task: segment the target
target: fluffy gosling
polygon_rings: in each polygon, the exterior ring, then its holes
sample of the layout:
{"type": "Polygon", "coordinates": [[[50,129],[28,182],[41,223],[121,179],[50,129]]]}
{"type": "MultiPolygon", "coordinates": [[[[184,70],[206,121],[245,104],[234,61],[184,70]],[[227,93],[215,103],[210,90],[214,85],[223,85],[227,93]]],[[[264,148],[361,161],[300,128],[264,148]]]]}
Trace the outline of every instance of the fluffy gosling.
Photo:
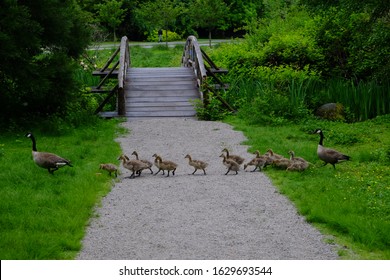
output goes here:
{"type": "Polygon", "coordinates": [[[257,149],[254,154],[256,155],[256,157],[250,160],[248,163],[244,164],[244,169],[245,171],[248,166],[255,166],[255,168],[250,172],[255,172],[258,167],[260,171],[267,165],[268,157],[260,155],[260,153],[257,149]]]}
{"type": "Polygon", "coordinates": [[[126,155],[122,155],[117,159],[119,160],[123,161],[122,162],[123,167],[131,171],[132,171],[132,173],[129,178],[135,178],[135,174],[139,175],[138,176],[138,178],[141,174],[142,170],[147,169],[148,167],[146,164],[138,160],[130,160],[126,155]]]}
{"type": "Polygon", "coordinates": [[[194,172],[192,174],[193,176],[198,169],[202,169],[204,173],[205,176],[206,174],[206,173],[205,169],[208,165],[209,164],[203,161],[197,160],[193,160],[189,154],[188,154],[183,158],[188,158],[189,162],[189,165],[195,168],[194,172]]]}
{"type": "Polygon", "coordinates": [[[153,170],[151,168],[153,164],[149,161],[145,159],[139,159],[138,153],[135,151],[133,151],[132,156],[133,154],[136,158],[136,160],[139,160],[147,165],[148,166],[147,170],[148,168],[151,172],[151,174],[153,174],[153,170]]]}
{"type": "Polygon", "coordinates": [[[163,171],[163,176],[164,174],[164,170],[166,170],[168,171],[168,175],[165,177],[169,177],[170,175],[170,171],[172,171],[172,175],[174,175],[178,165],[175,163],[171,161],[163,161],[160,155],[154,154],[153,157],[155,157],[156,166],[158,165],[159,170],[154,174],[156,175],[161,171],[163,171]]]}
{"type": "Polygon", "coordinates": [[[291,163],[287,168],[286,170],[289,171],[303,171],[307,169],[309,165],[309,163],[304,159],[300,157],[295,157],[295,155],[294,151],[289,150],[291,151],[289,151],[291,163]]]}
{"type": "Polygon", "coordinates": [[[226,159],[230,159],[235,161],[236,162],[240,165],[244,162],[245,159],[237,155],[231,155],[228,150],[229,149],[225,148],[221,151],[223,152],[221,153],[226,152],[226,159]]]}
{"type": "Polygon", "coordinates": [[[231,159],[227,158],[228,157],[224,154],[222,154],[219,156],[223,158],[223,163],[228,169],[226,173],[224,174],[227,175],[230,171],[234,171],[236,172],[235,175],[237,175],[239,170],[240,170],[240,165],[235,161],[231,159]]]}
{"type": "Polygon", "coordinates": [[[113,164],[109,163],[105,163],[107,164],[100,164],[100,168],[99,169],[108,171],[109,175],[110,177],[113,172],[116,178],[117,176],[117,166],[113,164]]]}

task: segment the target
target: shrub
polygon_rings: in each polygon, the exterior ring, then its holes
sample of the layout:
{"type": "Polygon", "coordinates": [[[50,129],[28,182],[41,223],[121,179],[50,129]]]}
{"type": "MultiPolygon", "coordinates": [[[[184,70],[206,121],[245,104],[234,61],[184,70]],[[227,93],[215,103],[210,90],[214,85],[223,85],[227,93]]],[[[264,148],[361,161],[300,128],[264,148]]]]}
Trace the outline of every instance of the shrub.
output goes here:
{"type": "MultiPolygon", "coordinates": [[[[168,29],[168,33],[167,35],[166,30],[163,30],[163,41],[166,42],[166,41],[170,42],[175,41],[179,41],[183,39],[182,36],[172,31],[169,31],[168,29]],[[168,35],[168,37],[165,36],[168,35]]],[[[147,37],[147,41],[152,42],[157,42],[159,41],[158,34],[158,30],[153,30],[153,31],[149,33],[147,37]]]]}

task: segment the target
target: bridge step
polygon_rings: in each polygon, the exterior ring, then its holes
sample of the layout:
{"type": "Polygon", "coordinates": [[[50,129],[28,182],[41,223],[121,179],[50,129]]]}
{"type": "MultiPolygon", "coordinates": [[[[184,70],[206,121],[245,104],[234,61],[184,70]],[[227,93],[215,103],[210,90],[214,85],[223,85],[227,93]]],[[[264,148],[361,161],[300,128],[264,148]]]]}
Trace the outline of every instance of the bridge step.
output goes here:
{"type": "Polygon", "coordinates": [[[192,100],[199,99],[199,91],[196,85],[196,79],[192,69],[183,67],[175,67],[171,68],[130,68],[127,74],[125,90],[126,100],[126,116],[133,118],[145,118],[149,117],[153,118],[162,117],[194,117],[196,114],[192,100]]]}

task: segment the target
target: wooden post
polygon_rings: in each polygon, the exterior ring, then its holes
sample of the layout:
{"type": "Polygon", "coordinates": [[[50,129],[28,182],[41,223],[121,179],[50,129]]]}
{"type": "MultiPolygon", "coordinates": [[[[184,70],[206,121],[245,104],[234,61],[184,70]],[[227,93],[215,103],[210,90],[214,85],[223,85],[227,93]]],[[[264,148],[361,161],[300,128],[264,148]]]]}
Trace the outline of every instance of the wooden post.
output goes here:
{"type": "Polygon", "coordinates": [[[126,114],[126,106],[125,95],[124,88],[118,88],[117,105],[118,115],[121,116],[125,116],[126,114]]]}

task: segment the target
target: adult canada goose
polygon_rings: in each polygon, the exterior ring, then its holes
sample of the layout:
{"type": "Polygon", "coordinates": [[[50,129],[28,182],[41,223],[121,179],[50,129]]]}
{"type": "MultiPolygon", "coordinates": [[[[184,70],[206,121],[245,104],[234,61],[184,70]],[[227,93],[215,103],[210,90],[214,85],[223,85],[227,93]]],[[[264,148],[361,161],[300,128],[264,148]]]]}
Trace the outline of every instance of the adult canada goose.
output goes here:
{"type": "Polygon", "coordinates": [[[245,159],[237,155],[231,155],[228,150],[229,149],[225,148],[221,151],[224,152],[226,152],[226,159],[230,159],[235,161],[236,162],[240,165],[244,162],[245,159]]]}
{"type": "Polygon", "coordinates": [[[333,165],[333,166],[335,170],[335,164],[336,164],[343,161],[350,160],[350,156],[345,155],[333,149],[323,147],[323,142],[324,136],[321,129],[317,129],[314,133],[316,133],[320,135],[320,140],[317,149],[317,154],[320,159],[325,163],[323,166],[327,165],[329,163],[333,165]]]}
{"type": "Polygon", "coordinates": [[[194,167],[195,169],[193,173],[191,174],[194,174],[198,169],[202,169],[204,173],[205,176],[206,174],[206,173],[205,169],[208,165],[209,164],[203,161],[197,160],[193,160],[189,154],[188,154],[184,157],[189,159],[189,165],[194,167]]]}
{"type": "Polygon", "coordinates": [[[111,163],[108,163],[104,164],[100,164],[100,168],[98,168],[104,170],[108,171],[109,175],[110,177],[112,172],[113,174],[114,172],[116,178],[117,176],[117,166],[111,163]]]}
{"type": "Polygon", "coordinates": [[[175,163],[171,161],[163,161],[160,155],[154,154],[153,156],[154,158],[155,156],[156,166],[158,165],[159,170],[154,174],[156,175],[162,170],[164,176],[164,170],[167,170],[168,172],[167,178],[170,174],[170,171],[172,171],[172,175],[174,175],[178,165],[175,163]]]}
{"type": "Polygon", "coordinates": [[[153,170],[151,168],[153,164],[149,161],[145,159],[139,159],[138,154],[136,151],[133,151],[132,156],[133,154],[136,158],[136,160],[139,160],[147,165],[149,170],[151,171],[151,174],[153,174],[153,170]]]}
{"type": "Polygon", "coordinates": [[[227,158],[228,157],[224,154],[222,154],[219,156],[223,158],[223,163],[228,169],[226,173],[224,174],[226,175],[231,171],[235,171],[237,176],[239,169],[240,171],[240,165],[235,161],[231,159],[227,158]]]}
{"type": "Polygon", "coordinates": [[[61,167],[67,165],[71,167],[73,167],[70,161],[59,156],[55,154],[46,152],[38,152],[36,146],[36,141],[34,135],[30,132],[25,135],[25,136],[31,139],[32,143],[32,154],[34,162],[40,167],[44,168],[48,170],[50,174],[52,174],[61,167]]]}

